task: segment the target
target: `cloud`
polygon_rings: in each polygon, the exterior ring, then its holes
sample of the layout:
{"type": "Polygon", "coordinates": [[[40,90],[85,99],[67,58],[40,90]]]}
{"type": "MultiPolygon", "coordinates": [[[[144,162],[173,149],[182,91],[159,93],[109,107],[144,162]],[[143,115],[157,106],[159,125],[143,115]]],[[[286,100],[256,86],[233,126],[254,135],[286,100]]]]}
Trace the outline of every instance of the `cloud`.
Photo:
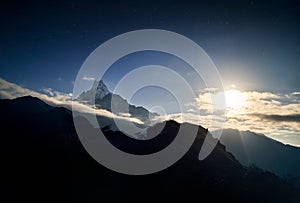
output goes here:
{"type": "Polygon", "coordinates": [[[82,79],[88,81],[95,81],[95,78],[91,77],[84,76],[82,79]]]}
{"type": "MultiPolygon", "coordinates": [[[[285,143],[299,146],[300,140],[300,92],[293,92],[286,94],[277,94],[270,92],[246,91],[240,91],[238,96],[243,98],[243,102],[236,108],[229,107],[225,105],[226,119],[224,127],[227,128],[231,128],[245,131],[249,130],[265,134],[270,137],[285,143]],[[295,143],[295,136],[298,136],[299,141],[295,143]]],[[[199,117],[190,115],[194,112],[188,112],[186,121],[201,125],[212,130],[211,122],[213,118],[211,115],[216,115],[217,110],[220,105],[218,103],[214,104],[212,98],[214,97],[215,101],[218,102],[219,91],[215,89],[205,89],[200,91],[199,97],[194,100],[196,101],[188,106],[192,107],[193,106],[198,108],[200,113],[199,117]]],[[[239,99],[234,97],[232,100],[239,99]]]]}
{"type": "Polygon", "coordinates": [[[197,113],[196,112],[196,110],[191,108],[192,109],[188,109],[187,112],[197,113]]]}
{"type": "Polygon", "coordinates": [[[259,118],[273,121],[280,122],[300,122],[300,114],[283,115],[275,115],[277,114],[269,115],[257,114],[253,114],[254,116],[258,116],[259,118]]]}
{"type": "Polygon", "coordinates": [[[13,99],[19,97],[31,95],[31,96],[36,97],[42,100],[51,105],[59,106],[64,107],[70,110],[74,109],[75,110],[82,113],[93,114],[110,118],[119,119],[124,120],[130,122],[134,122],[138,124],[144,124],[140,119],[131,117],[127,115],[116,115],[106,110],[102,109],[96,109],[91,106],[74,101],[72,101],[72,93],[64,93],[54,90],[50,88],[46,88],[42,89],[43,93],[40,93],[20,86],[0,78],[0,99],[13,99]]]}
{"type": "Polygon", "coordinates": [[[300,96],[300,92],[293,92],[292,95],[295,95],[300,96]]]}
{"type": "Polygon", "coordinates": [[[220,92],[216,89],[203,89],[195,100],[196,101],[188,104],[189,109],[186,112],[170,114],[166,116],[159,116],[155,118],[159,121],[172,119],[178,122],[187,122],[199,125],[209,129],[210,131],[218,129],[219,126],[214,125],[212,121],[221,122],[224,118],[224,128],[230,128],[245,131],[250,130],[258,133],[262,133],[274,139],[284,143],[293,145],[300,146],[300,102],[298,98],[300,92],[294,92],[286,94],[277,94],[270,92],[246,91],[240,91],[239,93],[243,100],[242,105],[237,105],[237,109],[231,107],[225,106],[226,117],[221,116],[223,112],[218,112],[218,108],[222,105],[215,103],[214,105],[212,97],[218,102],[218,97],[220,97],[220,92]],[[194,112],[194,108],[198,108],[198,112],[194,112]]]}
{"type": "Polygon", "coordinates": [[[129,113],[118,113],[118,115],[126,117],[131,117],[131,114],[129,113]]]}

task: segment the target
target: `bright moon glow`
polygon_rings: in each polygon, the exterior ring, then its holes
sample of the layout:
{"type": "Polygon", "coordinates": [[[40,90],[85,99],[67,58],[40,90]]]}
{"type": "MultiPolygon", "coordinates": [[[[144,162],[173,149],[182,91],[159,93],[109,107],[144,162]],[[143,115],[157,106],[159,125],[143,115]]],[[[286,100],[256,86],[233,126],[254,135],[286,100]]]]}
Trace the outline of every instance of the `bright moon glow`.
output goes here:
{"type": "Polygon", "coordinates": [[[198,101],[202,106],[203,109],[205,105],[207,105],[205,108],[212,112],[215,110],[225,110],[226,114],[229,115],[235,115],[243,113],[248,104],[248,95],[246,92],[242,92],[236,89],[229,89],[231,90],[222,91],[214,93],[207,93],[201,96],[198,100],[198,101]]]}
{"type": "Polygon", "coordinates": [[[225,95],[226,107],[230,109],[231,110],[235,110],[235,111],[241,108],[245,103],[247,98],[246,99],[246,95],[235,89],[233,89],[225,91],[225,95]]]}

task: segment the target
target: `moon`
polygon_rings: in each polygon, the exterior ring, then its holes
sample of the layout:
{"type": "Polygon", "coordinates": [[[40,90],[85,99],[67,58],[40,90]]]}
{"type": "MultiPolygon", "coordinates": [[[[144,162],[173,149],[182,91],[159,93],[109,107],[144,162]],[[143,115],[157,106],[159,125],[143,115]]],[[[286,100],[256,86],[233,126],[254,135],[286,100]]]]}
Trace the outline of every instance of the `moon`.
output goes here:
{"type": "Polygon", "coordinates": [[[233,110],[237,111],[243,107],[245,105],[247,97],[246,95],[238,90],[234,89],[229,89],[231,90],[226,90],[225,93],[226,108],[230,109],[228,110],[233,110]]]}

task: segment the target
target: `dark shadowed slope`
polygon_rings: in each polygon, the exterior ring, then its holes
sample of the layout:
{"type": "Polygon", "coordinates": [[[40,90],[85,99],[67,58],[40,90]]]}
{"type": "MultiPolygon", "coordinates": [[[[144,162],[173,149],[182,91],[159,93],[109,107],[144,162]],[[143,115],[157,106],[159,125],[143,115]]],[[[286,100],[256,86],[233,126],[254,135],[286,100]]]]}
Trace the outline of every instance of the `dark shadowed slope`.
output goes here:
{"type": "MultiPolygon", "coordinates": [[[[134,202],[187,201],[194,201],[253,202],[271,201],[276,202],[300,202],[298,191],[271,173],[262,172],[258,169],[243,167],[230,153],[226,152],[224,145],[218,144],[211,155],[203,161],[198,161],[198,154],[208,131],[200,127],[197,137],[192,147],[182,159],[168,169],[154,174],[143,176],[132,176],[120,174],[109,170],[100,165],[86,153],[78,139],[74,129],[71,112],[62,108],[51,107],[36,98],[24,97],[13,100],[0,100],[1,130],[1,165],[2,169],[0,187],[1,197],[16,202],[29,200],[43,202],[92,202],[111,201],[134,202]]],[[[148,142],[135,140],[126,136],[119,132],[112,132],[106,128],[106,137],[115,145],[126,151],[138,154],[146,154],[159,150],[170,143],[176,134],[180,124],[173,121],[168,121],[162,133],[148,142]]],[[[82,125],[89,125],[88,121],[82,120],[82,125]]]]}

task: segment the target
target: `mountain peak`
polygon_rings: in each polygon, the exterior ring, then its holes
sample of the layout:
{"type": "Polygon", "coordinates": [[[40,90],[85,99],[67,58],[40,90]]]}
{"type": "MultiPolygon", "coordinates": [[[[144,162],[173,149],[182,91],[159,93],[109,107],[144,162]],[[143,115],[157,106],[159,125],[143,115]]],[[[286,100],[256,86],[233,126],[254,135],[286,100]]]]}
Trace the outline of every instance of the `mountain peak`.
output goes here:
{"type": "Polygon", "coordinates": [[[148,124],[150,120],[149,119],[158,115],[159,114],[149,112],[148,110],[143,107],[138,107],[134,105],[129,104],[127,100],[121,97],[121,96],[110,92],[107,87],[103,80],[97,81],[95,80],[90,90],[82,92],[78,97],[78,101],[86,103],[93,104],[98,108],[104,109],[110,111],[111,113],[112,109],[112,104],[114,107],[114,112],[112,112],[116,114],[123,113],[128,113],[133,117],[135,117],[148,124]],[[126,112],[126,106],[130,107],[128,108],[129,112],[126,112]]]}
{"type": "Polygon", "coordinates": [[[95,87],[97,84],[96,91],[96,99],[99,99],[97,98],[101,99],[103,98],[110,93],[110,92],[107,87],[103,80],[98,81],[100,82],[96,81],[94,83],[95,87]]]}
{"type": "Polygon", "coordinates": [[[97,81],[96,79],[93,84],[91,89],[87,91],[82,92],[79,96],[78,99],[80,101],[82,101],[90,103],[92,101],[93,97],[96,99],[103,99],[106,95],[110,94],[110,93],[106,85],[103,80],[97,81]]]}

